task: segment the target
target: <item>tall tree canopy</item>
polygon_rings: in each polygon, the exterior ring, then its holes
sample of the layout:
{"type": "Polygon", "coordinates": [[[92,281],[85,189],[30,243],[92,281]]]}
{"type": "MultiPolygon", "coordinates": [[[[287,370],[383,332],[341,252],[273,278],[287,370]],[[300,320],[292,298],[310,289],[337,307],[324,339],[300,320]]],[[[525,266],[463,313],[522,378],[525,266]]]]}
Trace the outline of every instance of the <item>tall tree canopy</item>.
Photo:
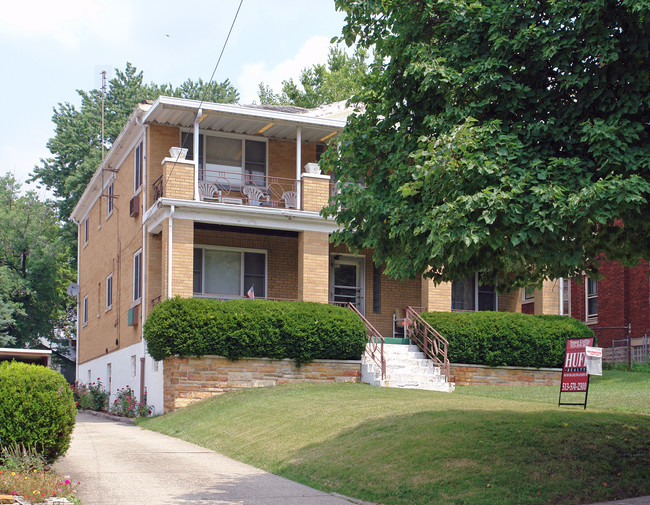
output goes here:
{"type": "Polygon", "coordinates": [[[287,104],[307,108],[314,108],[321,105],[348,99],[360,90],[362,81],[368,71],[367,58],[367,50],[360,48],[356,48],[353,55],[349,55],[344,48],[337,46],[330,46],[327,64],[318,64],[302,69],[298,85],[291,79],[282,82],[282,92],[276,95],[270,87],[260,83],[258,95],[261,104],[287,104]]]}
{"type": "Polygon", "coordinates": [[[42,337],[54,343],[68,337],[73,327],[71,315],[75,301],[66,294],[66,286],[75,279],[68,249],[60,235],[61,229],[55,206],[50,202],[41,202],[33,191],[20,196],[20,187],[11,175],[0,176],[0,277],[0,347],[9,345],[19,347],[36,343],[42,337]]]}
{"type": "Polygon", "coordinates": [[[631,263],[650,256],[650,2],[646,0],[553,1],[533,0],[336,0],[337,8],[347,12],[344,40],[374,50],[378,60],[364,89],[354,100],[366,104],[365,113],[351,117],[339,142],[339,153],[329,153],[325,162],[337,175],[340,192],[324,212],[335,217],[344,228],[333,236],[354,249],[373,248],[376,262],[386,262],[389,275],[408,278],[426,271],[437,283],[483,272],[482,279],[504,288],[585,272],[596,275],[602,258],[631,263]]]}
{"type": "MultiPolygon", "coordinates": [[[[67,102],[58,104],[54,111],[55,134],[46,144],[52,156],[42,160],[34,169],[32,179],[53,192],[56,198],[60,218],[66,221],[101,161],[102,152],[101,115],[102,94],[100,90],[85,91],[77,90],[82,100],[79,108],[67,102]]],[[[144,84],[143,73],[127,62],[124,72],[115,68],[115,77],[109,81],[104,102],[105,117],[104,138],[104,149],[109,149],[139,102],[146,99],[155,99],[162,95],[225,103],[236,103],[240,96],[228,80],[218,83],[206,83],[201,79],[195,82],[189,79],[176,88],[170,84],[144,84]]],[[[66,240],[72,251],[75,251],[76,232],[69,222],[66,226],[66,240]]]]}

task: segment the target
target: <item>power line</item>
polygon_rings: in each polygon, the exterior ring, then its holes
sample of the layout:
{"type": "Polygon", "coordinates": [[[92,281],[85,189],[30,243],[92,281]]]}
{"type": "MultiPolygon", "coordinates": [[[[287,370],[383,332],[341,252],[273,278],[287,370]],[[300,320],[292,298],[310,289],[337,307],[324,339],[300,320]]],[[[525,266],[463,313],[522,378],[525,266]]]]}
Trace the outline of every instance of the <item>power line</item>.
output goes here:
{"type": "MultiPolygon", "coordinates": [[[[208,82],[206,88],[204,88],[198,109],[201,109],[202,104],[205,102],[205,94],[212,83],[217,70],[229,40],[231,34],[243,3],[243,0],[240,0],[240,2],[221,50],[220,54],[214,68],[209,81],[208,82]]],[[[164,182],[163,187],[164,188],[172,174],[179,156],[179,154],[173,164],[168,176],[167,177],[164,182]]],[[[187,134],[180,148],[185,148],[185,143],[189,137],[187,134]]],[[[198,153],[193,153],[195,157],[198,157],[198,153]]]]}

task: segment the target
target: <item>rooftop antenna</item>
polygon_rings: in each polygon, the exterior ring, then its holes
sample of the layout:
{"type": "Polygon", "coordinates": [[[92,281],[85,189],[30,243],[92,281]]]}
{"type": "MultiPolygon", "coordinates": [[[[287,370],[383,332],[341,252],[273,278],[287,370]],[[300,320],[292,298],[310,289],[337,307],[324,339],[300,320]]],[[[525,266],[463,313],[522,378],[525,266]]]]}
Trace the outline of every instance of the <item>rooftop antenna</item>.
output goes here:
{"type": "Polygon", "coordinates": [[[101,130],[101,134],[102,156],[102,162],[104,161],[105,153],[105,149],[104,126],[104,107],[106,91],[106,74],[107,74],[106,70],[102,70],[101,74],[102,78],[101,91],[102,96],[101,111],[101,123],[102,121],[101,130]]]}

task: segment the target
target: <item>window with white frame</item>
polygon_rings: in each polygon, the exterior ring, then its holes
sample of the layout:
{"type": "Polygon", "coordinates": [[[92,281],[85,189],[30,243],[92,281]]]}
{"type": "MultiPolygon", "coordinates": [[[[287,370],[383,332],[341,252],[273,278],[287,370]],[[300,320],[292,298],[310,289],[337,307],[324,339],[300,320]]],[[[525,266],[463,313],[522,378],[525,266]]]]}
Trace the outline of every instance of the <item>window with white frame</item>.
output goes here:
{"type": "Polygon", "coordinates": [[[107,187],[107,217],[111,215],[113,211],[114,205],[113,196],[114,198],[114,184],[112,181],[107,187]]]}
{"type": "MultiPolygon", "coordinates": [[[[219,179],[226,179],[231,189],[238,189],[248,181],[258,186],[264,186],[264,176],[266,176],[267,158],[267,145],[265,141],[242,138],[199,134],[199,154],[198,159],[199,163],[201,180],[212,181],[219,179]]],[[[188,158],[194,159],[193,151],[194,147],[192,133],[183,133],[181,143],[188,148],[188,158]]]]}
{"type": "Polygon", "coordinates": [[[588,321],[597,319],[598,315],[598,282],[596,279],[586,278],[586,317],[588,321]]]}
{"type": "Polygon", "coordinates": [[[526,287],[522,289],[522,302],[525,302],[523,303],[534,301],[535,297],[535,288],[533,287],[526,287]]]}
{"type": "Polygon", "coordinates": [[[88,321],[88,295],[85,295],[83,299],[82,316],[83,326],[87,325],[88,321]]]}
{"type": "Polygon", "coordinates": [[[266,251],[228,248],[196,247],[194,251],[193,288],[195,295],[202,296],[220,296],[232,298],[243,297],[252,287],[255,297],[266,297],[266,251]]]}
{"type": "Polygon", "coordinates": [[[112,308],[113,288],[113,275],[112,273],[107,276],[106,281],[106,310],[110,310],[112,308]]]}
{"type": "Polygon", "coordinates": [[[133,301],[135,302],[141,300],[142,290],[142,250],[140,250],[134,254],[133,261],[133,301]]]}
{"type": "Polygon", "coordinates": [[[132,355],[130,359],[131,367],[131,376],[132,378],[136,378],[137,371],[136,360],[136,355],[132,355]]]}
{"type": "Polygon", "coordinates": [[[134,160],[134,192],[136,192],[140,189],[142,185],[143,175],[143,144],[141,141],[135,149],[134,160]]]}
{"type": "Polygon", "coordinates": [[[560,315],[570,315],[570,279],[564,278],[559,278],[559,310],[560,315]]]}
{"type": "Polygon", "coordinates": [[[88,244],[89,240],[89,218],[87,217],[84,221],[83,231],[84,235],[84,246],[88,244]]]}
{"type": "Polygon", "coordinates": [[[494,311],[498,310],[498,303],[497,294],[494,285],[486,284],[482,284],[480,274],[476,274],[460,280],[452,282],[452,310],[457,311],[494,311]]]}

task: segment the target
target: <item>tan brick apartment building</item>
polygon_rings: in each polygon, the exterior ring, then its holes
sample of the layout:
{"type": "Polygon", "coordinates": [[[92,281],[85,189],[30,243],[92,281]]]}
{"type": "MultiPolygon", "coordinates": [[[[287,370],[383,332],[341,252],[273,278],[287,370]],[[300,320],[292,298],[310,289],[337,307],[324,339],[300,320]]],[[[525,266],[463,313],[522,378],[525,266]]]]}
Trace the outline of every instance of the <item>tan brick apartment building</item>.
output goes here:
{"type": "Polygon", "coordinates": [[[383,276],[368,254],[352,255],[343,247],[329,244],[329,235],[337,225],[319,214],[330,194],[330,176],[311,172],[327,143],[343,130],[348,109],[336,104],[313,110],[204,103],[162,96],[153,103],[139,104],[84,192],[72,215],[79,229],[79,270],[78,381],[93,382],[99,378],[112,392],[129,384],[137,393],[147,386],[149,403],[162,412],[163,396],[162,366],[147,354],[141,331],[148,314],[157,302],[175,296],[244,297],[252,285],[256,298],[317,301],[323,303],[353,301],[384,336],[392,336],[394,315],[409,305],[430,310],[486,310],[523,311],[551,314],[561,313],[562,302],[561,281],[547,281],[541,291],[497,295],[492,288],[479,286],[477,277],[435,287],[431,281],[419,278],[400,283],[383,276]],[[185,160],[170,156],[170,148],[182,145],[188,149],[185,160]]]}

